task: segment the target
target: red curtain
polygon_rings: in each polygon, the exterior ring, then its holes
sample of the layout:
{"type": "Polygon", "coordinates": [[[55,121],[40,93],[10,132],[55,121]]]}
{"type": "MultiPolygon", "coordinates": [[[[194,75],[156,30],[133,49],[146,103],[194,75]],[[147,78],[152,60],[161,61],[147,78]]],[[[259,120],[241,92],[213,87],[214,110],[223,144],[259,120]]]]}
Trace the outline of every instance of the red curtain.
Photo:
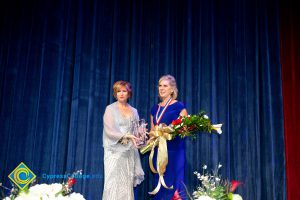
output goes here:
{"type": "Polygon", "coordinates": [[[300,165],[300,97],[300,22],[299,20],[300,10],[292,0],[288,1],[282,0],[281,5],[281,53],[282,75],[283,98],[284,124],[285,140],[286,162],[287,192],[287,198],[290,200],[300,199],[299,183],[300,177],[300,173],[299,169],[300,165]]]}

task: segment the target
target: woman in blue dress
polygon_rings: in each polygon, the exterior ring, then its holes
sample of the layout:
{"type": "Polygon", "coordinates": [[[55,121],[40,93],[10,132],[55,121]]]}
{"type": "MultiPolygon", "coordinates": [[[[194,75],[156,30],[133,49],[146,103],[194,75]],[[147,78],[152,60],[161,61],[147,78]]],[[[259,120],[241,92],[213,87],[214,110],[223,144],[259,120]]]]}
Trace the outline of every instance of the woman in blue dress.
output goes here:
{"type": "MultiPolygon", "coordinates": [[[[153,106],[151,110],[151,130],[154,130],[155,126],[161,123],[168,125],[172,123],[172,121],[176,119],[180,116],[187,116],[187,111],[185,105],[181,102],[176,100],[178,94],[178,90],[176,85],[176,81],[174,77],[170,75],[163,75],[159,80],[158,91],[161,102],[153,106]]],[[[168,163],[164,177],[165,182],[168,187],[173,186],[172,190],[161,187],[158,193],[154,197],[154,199],[159,200],[170,200],[172,197],[176,189],[181,193],[185,192],[184,191],[184,185],[182,184],[184,181],[185,155],[185,140],[178,137],[172,140],[167,142],[168,154],[168,163]]],[[[158,175],[156,175],[155,180],[155,185],[158,180],[158,175]]],[[[156,160],[156,154],[155,157],[156,160]]],[[[153,162],[156,163],[156,161],[153,162]]]]}

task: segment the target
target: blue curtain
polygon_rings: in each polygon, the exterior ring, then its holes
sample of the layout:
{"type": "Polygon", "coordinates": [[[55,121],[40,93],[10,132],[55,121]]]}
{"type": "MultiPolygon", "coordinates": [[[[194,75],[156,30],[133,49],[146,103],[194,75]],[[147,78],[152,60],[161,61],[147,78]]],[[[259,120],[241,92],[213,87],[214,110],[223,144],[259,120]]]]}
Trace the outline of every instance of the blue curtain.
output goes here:
{"type": "MultiPolygon", "coordinates": [[[[160,0],[144,1],[140,0],[104,1],[66,0],[35,1],[12,1],[1,6],[0,31],[0,129],[1,135],[0,156],[0,181],[9,186],[8,175],[22,160],[37,176],[40,183],[61,181],[61,179],[49,180],[43,178],[43,174],[63,174],[82,169],[84,174],[95,175],[95,178],[77,180],[74,190],[83,194],[88,200],[101,199],[103,186],[103,178],[102,117],[106,106],[114,101],[112,94],[112,86],[115,81],[122,79],[132,83],[134,93],[130,104],[137,108],[140,116],[149,122],[150,108],[158,102],[157,83],[160,76],[166,74],[175,75],[179,90],[179,99],[185,103],[190,114],[195,114],[204,109],[214,123],[223,123],[223,135],[200,134],[196,140],[187,140],[186,184],[190,191],[196,189],[197,179],[193,172],[201,169],[205,163],[211,169],[220,162],[223,166],[220,172],[224,178],[239,180],[245,184],[236,191],[245,199],[258,200],[286,199],[286,188],[284,145],[279,38],[279,1],[255,0],[182,0],[174,1],[160,0]]],[[[151,199],[146,193],[154,188],[154,179],[148,167],[148,155],[141,155],[143,166],[146,173],[145,180],[137,189],[137,199],[151,199]]]]}

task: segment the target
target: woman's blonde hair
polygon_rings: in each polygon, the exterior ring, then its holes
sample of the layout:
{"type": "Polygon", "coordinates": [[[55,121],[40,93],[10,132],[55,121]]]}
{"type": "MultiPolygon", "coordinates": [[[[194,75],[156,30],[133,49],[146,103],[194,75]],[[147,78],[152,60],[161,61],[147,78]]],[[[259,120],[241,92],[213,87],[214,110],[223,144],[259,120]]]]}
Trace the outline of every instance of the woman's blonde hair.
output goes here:
{"type": "Polygon", "coordinates": [[[170,85],[173,90],[172,94],[171,92],[171,97],[174,99],[176,99],[178,95],[178,91],[176,82],[175,78],[171,75],[167,74],[169,75],[165,75],[160,78],[158,83],[159,83],[160,85],[161,81],[165,80],[169,82],[170,85]]]}
{"type": "Polygon", "coordinates": [[[128,98],[131,98],[132,96],[132,88],[130,83],[126,81],[121,80],[116,82],[115,82],[113,86],[113,95],[117,100],[117,92],[121,90],[120,89],[121,87],[125,87],[128,93],[128,98]]]}

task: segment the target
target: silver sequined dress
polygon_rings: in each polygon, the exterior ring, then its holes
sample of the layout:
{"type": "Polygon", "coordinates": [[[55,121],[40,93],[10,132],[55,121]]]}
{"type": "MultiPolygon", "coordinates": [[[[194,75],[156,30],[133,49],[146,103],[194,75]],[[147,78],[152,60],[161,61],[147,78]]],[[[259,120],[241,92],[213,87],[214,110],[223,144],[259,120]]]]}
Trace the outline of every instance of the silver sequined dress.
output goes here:
{"type": "Polygon", "coordinates": [[[129,118],[122,115],[117,106],[117,102],[107,105],[103,119],[104,125],[103,136],[104,158],[104,173],[105,175],[103,195],[102,200],[134,200],[134,196],[133,187],[141,183],[144,179],[144,173],[142,168],[138,151],[131,142],[125,145],[119,142],[122,137],[127,134],[131,132],[131,121],[140,119],[139,118],[136,108],[130,107],[135,115],[129,118]]]}

